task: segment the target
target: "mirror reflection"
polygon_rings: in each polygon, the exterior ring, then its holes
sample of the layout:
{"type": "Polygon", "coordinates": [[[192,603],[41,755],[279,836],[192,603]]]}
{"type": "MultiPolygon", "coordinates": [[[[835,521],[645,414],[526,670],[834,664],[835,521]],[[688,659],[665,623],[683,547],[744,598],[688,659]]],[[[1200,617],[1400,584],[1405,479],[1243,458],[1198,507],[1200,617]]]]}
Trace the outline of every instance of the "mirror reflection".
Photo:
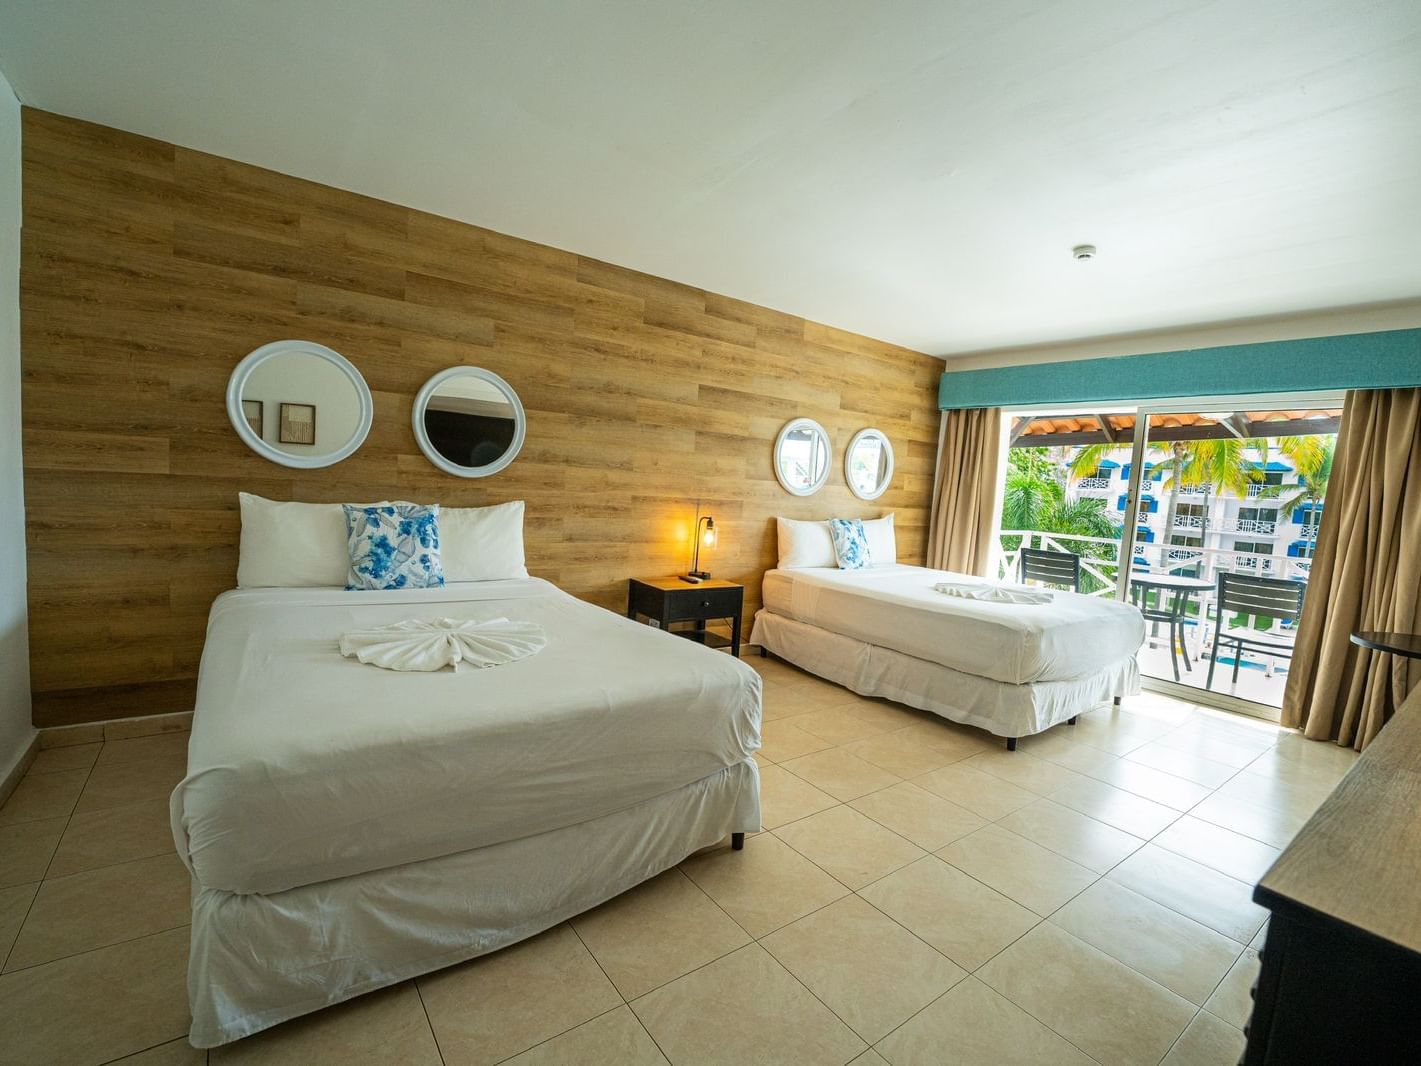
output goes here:
{"type": "Polygon", "coordinates": [[[775,461],[777,477],[786,490],[796,495],[810,495],[822,486],[827,479],[830,462],[830,445],[826,430],[812,419],[797,419],[786,425],[776,442],[775,461]]]}
{"type": "Polygon", "coordinates": [[[291,351],[269,358],[255,368],[245,380],[241,393],[243,416],[259,440],[288,455],[321,456],[336,452],[350,441],[361,421],[360,393],[339,367],[314,353],[291,351]]]}
{"type": "Polygon", "coordinates": [[[524,412],[516,394],[505,381],[485,369],[469,367],[446,370],[426,384],[415,404],[415,431],[422,450],[438,467],[461,476],[485,476],[503,468],[516,456],[524,437],[524,412]]]}
{"type": "Polygon", "coordinates": [[[227,407],[232,424],[243,441],[257,453],[274,462],[290,467],[315,468],[333,465],[356,451],[367,435],[374,412],[370,392],[358,370],[345,357],[322,345],[307,341],[291,340],[268,343],[246,356],[234,370],[228,384],[227,407]]]}
{"type": "Polygon", "coordinates": [[[845,476],[851,490],[860,499],[874,499],[881,495],[891,482],[893,471],[893,454],[891,445],[885,435],[877,429],[865,429],[856,435],[851,442],[846,455],[845,476]]]}

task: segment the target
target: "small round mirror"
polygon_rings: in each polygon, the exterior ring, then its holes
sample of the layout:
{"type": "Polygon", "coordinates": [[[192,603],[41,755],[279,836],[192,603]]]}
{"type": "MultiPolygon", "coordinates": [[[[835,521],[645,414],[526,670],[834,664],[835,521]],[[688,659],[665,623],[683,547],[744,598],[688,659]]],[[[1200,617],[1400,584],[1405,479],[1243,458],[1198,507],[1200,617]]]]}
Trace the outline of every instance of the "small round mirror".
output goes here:
{"type": "Polygon", "coordinates": [[[797,496],[811,495],[824,485],[828,476],[831,459],[831,445],[826,430],[817,422],[808,418],[799,418],[787,423],[780,432],[775,443],[774,462],[776,476],[785,490],[797,496]]]}
{"type": "Polygon", "coordinates": [[[318,468],[333,465],[353,454],[365,440],[374,418],[371,392],[359,371],[344,357],[323,345],[301,340],[283,340],[264,345],[247,355],[235,368],[229,380],[226,401],[229,417],[240,438],[254,451],[273,462],[292,468],[318,468]]]}
{"type": "Polygon", "coordinates": [[[487,477],[507,467],[519,453],[526,435],[526,415],[516,392],[500,376],[481,368],[459,366],[442,371],[427,382],[417,395],[413,410],[413,429],[422,452],[439,468],[458,477],[487,477]]]}
{"type": "Polygon", "coordinates": [[[845,455],[845,478],[851,490],[858,498],[866,500],[876,499],[884,493],[891,482],[894,469],[894,458],[891,443],[879,429],[869,428],[860,431],[852,438],[845,455]]]}

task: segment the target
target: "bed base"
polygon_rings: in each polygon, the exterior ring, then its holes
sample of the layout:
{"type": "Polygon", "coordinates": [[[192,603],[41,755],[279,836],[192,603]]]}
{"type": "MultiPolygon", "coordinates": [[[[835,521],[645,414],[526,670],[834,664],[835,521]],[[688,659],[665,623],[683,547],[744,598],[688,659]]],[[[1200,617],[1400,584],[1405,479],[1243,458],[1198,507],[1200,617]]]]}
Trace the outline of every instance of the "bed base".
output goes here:
{"type": "Polygon", "coordinates": [[[1075,685],[1067,706],[1059,706],[1049,720],[1039,721],[1037,729],[1011,737],[993,727],[1000,726],[945,693],[938,677],[974,679],[948,668],[923,662],[901,653],[777,615],[763,609],[757,613],[751,640],[763,657],[788,662],[864,696],[888,698],[995,734],[1011,752],[1017,750],[1019,737],[1041,731],[1063,721],[1075,726],[1080,712],[1099,705],[1108,696],[1116,707],[1121,705],[1122,695],[1140,691],[1138,669],[1132,657],[1075,685]],[[905,667],[928,668],[926,686],[921,672],[917,676],[918,689],[904,682],[903,673],[891,678],[894,669],[900,671],[905,667]]]}
{"type": "MultiPolygon", "coordinates": [[[[1009,737],[1006,740],[1006,749],[1013,752],[1017,750],[1017,743],[1019,738],[1009,737]]],[[[1075,726],[1078,721],[1078,716],[1073,716],[1066,721],[1067,726],[1075,726]]],[[[1118,707],[1120,701],[1120,697],[1115,697],[1115,703],[1118,707]]]]}
{"type": "Polygon", "coordinates": [[[218,1046],[364,993],[495,951],[557,925],[663,872],[702,848],[722,847],[728,830],[737,849],[743,848],[744,833],[760,828],[758,771],[749,759],[666,794],[588,821],[507,842],[267,895],[201,889],[195,893],[188,986],[193,1018],[189,1041],[197,1048],[218,1046]]]}

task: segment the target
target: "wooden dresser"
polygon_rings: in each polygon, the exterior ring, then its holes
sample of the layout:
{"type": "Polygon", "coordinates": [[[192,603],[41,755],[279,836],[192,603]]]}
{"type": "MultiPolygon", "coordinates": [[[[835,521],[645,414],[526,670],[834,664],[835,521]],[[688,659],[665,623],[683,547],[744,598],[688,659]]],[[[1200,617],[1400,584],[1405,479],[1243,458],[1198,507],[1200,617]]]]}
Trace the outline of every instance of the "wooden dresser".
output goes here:
{"type": "Polygon", "coordinates": [[[1270,1064],[1421,1063],[1421,690],[1418,686],[1257,886],[1253,898],[1271,912],[1243,1066],[1270,1064]]]}

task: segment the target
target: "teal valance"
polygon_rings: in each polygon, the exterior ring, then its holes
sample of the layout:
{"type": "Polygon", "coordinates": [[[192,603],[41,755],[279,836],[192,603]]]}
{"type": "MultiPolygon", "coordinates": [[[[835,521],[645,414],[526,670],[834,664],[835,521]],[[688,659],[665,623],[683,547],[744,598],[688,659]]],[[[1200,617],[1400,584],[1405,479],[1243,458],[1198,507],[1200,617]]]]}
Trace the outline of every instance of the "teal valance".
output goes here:
{"type": "Polygon", "coordinates": [[[954,371],[950,361],[940,380],[939,405],[942,409],[1020,407],[1049,403],[1103,403],[1194,396],[1421,386],[1421,329],[1399,330],[1183,350],[1147,354],[954,371]]]}

